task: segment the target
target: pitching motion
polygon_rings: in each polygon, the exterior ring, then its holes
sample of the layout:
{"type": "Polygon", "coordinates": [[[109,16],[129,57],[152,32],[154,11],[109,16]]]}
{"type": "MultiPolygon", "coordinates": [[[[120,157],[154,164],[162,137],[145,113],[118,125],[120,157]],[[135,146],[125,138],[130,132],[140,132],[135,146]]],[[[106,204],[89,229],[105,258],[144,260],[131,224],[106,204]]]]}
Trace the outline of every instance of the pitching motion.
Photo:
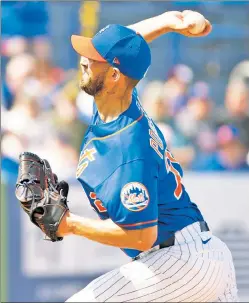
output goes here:
{"type": "Polygon", "coordinates": [[[41,160],[38,156],[26,153],[21,156],[16,194],[23,208],[29,215],[33,223],[40,227],[51,240],[57,241],[68,235],[79,235],[100,243],[120,248],[132,259],[129,263],[98,278],[70,298],[68,302],[238,302],[234,268],[231,254],[226,245],[213,234],[196,204],[192,202],[182,182],[183,173],[180,165],[170,151],[166,141],[158,127],[143,109],[140,103],[135,86],[146,74],[151,63],[151,55],[148,43],[165,33],[174,32],[190,37],[200,37],[209,34],[212,28],[210,22],[197,12],[187,11],[182,12],[172,11],[126,27],[118,24],[111,24],[99,31],[92,39],[74,35],[72,37],[72,46],[81,57],[80,63],[82,74],[80,88],[95,98],[92,120],[83,139],[76,175],[88,198],[91,206],[97,213],[100,220],[81,217],[71,213],[67,205],[68,186],[66,182],[57,182],[46,160],[41,160]]]}

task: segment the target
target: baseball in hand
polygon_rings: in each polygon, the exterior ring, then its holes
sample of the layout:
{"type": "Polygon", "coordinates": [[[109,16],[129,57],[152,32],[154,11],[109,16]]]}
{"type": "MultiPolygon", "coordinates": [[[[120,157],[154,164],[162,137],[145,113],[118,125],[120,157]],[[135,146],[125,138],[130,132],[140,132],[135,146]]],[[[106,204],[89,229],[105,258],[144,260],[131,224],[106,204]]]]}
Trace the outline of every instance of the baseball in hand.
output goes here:
{"type": "Polygon", "coordinates": [[[199,34],[203,32],[205,28],[206,24],[206,23],[205,19],[203,15],[197,12],[191,11],[189,11],[185,14],[183,22],[186,24],[194,24],[194,26],[188,30],[192,34],[199,34]]]}

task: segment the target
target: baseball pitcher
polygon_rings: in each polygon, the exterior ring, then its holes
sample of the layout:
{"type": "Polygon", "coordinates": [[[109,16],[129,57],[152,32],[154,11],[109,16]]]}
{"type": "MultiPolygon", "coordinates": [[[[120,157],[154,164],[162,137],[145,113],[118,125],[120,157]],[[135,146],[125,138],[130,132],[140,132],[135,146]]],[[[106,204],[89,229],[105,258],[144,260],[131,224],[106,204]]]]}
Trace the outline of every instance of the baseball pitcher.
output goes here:
{"type": "Polygon", "coordinates": [[[81,217],[71,213],[67,204],[68,184],[64,181],[59,182],[47,161],[27,152],[20,155],[19,174],[16,187],[16,196],[32,221],[53,241],[58,241],[69,235],[79,235],[100,243],[120,248],[131,258],[130,262],[94,280],[86,287],[71,297],[68,302],[238,302],[234,268],[231,254],[227,246],[212,233],[196,204],[192,202],[182,182],[182,170],[180,165],[171,153],[162,134],[156,125],[143,109],[138,98],[135,86],[145,75],[151,63],[151,55],[148,43],[160,36],[171,31],[190,37],[206,36],[211,30],[211,23],[200,14],[190,11],[179,12],[171,11],[127,27],[116,24],[111,24],[100,30],[93,38],[89,38],[73,35],[71,40],[73,48],[81,57],[80,63],[82,74],[80,88],[95,98],[92,120],[83,140],[76,175],[84,190],[91,206],[99,216],[100,220],[81,217]]]}

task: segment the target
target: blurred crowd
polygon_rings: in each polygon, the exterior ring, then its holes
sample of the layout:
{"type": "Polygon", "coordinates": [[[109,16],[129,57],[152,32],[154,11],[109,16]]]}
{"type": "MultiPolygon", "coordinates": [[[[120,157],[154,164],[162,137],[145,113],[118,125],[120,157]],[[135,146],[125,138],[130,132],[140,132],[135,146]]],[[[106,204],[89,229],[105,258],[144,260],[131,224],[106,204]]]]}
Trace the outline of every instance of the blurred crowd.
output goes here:
{"type": "Polygon", "coordinates": [[[142,94],[141,99],[144,107],[147,112],[157,123],[164,135],[168,144],[176,159],[180,162],[182,166],[188,169],[202,171],[238,171],[249,170],[249,91],[246,82],[236,79],[230,82],[227,86],[225,93],[225,97],[222,107],[218,107],[214,99],[212,101],[209,84],[202,81],[193,82],[194,74],[190,67],[180,64],[173,67],[169,73],[166,81],[153,81],[147,84],[142,94]]]}
{"type": "MultiPolygon", "coordinates": [[[[53,163],[53,169],[65,178],[73,177],[76,169],[82,138],[87,126],[91,119],[93,98],[85,93],[78,90],[78,71],[65,71],[55,66],[46,58],[40,58],[34,53],[23,51],[10,57],[6,66],[6,72],[2,84],[2,154],[16,161],[20,152],[27,150],[46,158],[53,163]]],[[[210,96],[210,89],[207,83],[200,81],[193,83],[193,72],[189,66],[179,64],[173,67],[165,81],[152,81],[138,87],[141,102],[149,115],[156,122],[163,133],[169,146],[176,158],[185,169],[207,171],[216,170],[220,171],[229,170],[249,170],[249,118],[248,114],[249,106],[249,99],[248,88],[244,82],[237,80],[228,84],[225,94],[224,107],[218,108],[210,96]]]]}
{"type": "Polygon", "coordinates": [[[76,82],[77,74],[73,71],[65,71],[53,65],[48,58],[40,58],[30,51],[21,52],[10,57],[6,65],[6,71],[5,76],[2,82],[2,102],[1,106],[2,114],[2,155],[16,162],[21,151],[28,151],[36,153],[41,157],[48,159],[52,163],[54,171],[57,171],[59,175],[65,178],[73,177],[75,174],[82,137],[86,129],[86,125],[80,118],[76,103],[77,89],[73,82],[76,82]]]}
{"type": "MultiPolygon", "coordinates": [[[[1,44],[2,64],[1,102],[2,124],[2,169],[11,170],[16,168],[19,154],[23,151],[28,151],[36,153],[41,157],[49,160],[52,164],[53,169],[61,178],[74,179],[83,135],[91,119],[93,98],[85,93],[79,91],[78,85],[79,79],[79,74],[77,70],[64,70],[60,67],[54,65],[51,59],[51,48],[50,41],[42,32],[41,28],[37,27],[41,33],[23,36],[10,34],[4,36],[1,44]]],[[[221,107],[211,97],[211,87],[200,79],[196,83],[194,72],[190,67],[183,64],[178,64],[171,69],[163,81],[143,81],[137,86],[140,100],[148,114],[156,122],[163,133],[169,146],[175,157],[185,169],[199,171],[249,171],[249,91],[247,83],[237,78],[228,82],[221,107]]],[[[32,19],[30,24],[40,20],[32,19]]]]}

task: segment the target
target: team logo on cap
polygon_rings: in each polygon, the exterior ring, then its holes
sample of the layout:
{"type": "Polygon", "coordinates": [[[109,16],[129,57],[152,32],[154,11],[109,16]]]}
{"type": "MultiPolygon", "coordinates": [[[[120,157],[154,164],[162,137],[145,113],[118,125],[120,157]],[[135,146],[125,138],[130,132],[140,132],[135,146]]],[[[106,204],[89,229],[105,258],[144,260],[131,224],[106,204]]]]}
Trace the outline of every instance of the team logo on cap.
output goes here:
{"type": "Polygon", "coordinates": [[[147,189],[143,184],[136,182],[132,182],[127,184],[122,188],[120,196],[121,197],[121,201],[124,206],[131,211],[135,211],[136,212],[141,211],[147,207],[149,203],[150,197],[149,199],[149,194],[147,189]]]}

